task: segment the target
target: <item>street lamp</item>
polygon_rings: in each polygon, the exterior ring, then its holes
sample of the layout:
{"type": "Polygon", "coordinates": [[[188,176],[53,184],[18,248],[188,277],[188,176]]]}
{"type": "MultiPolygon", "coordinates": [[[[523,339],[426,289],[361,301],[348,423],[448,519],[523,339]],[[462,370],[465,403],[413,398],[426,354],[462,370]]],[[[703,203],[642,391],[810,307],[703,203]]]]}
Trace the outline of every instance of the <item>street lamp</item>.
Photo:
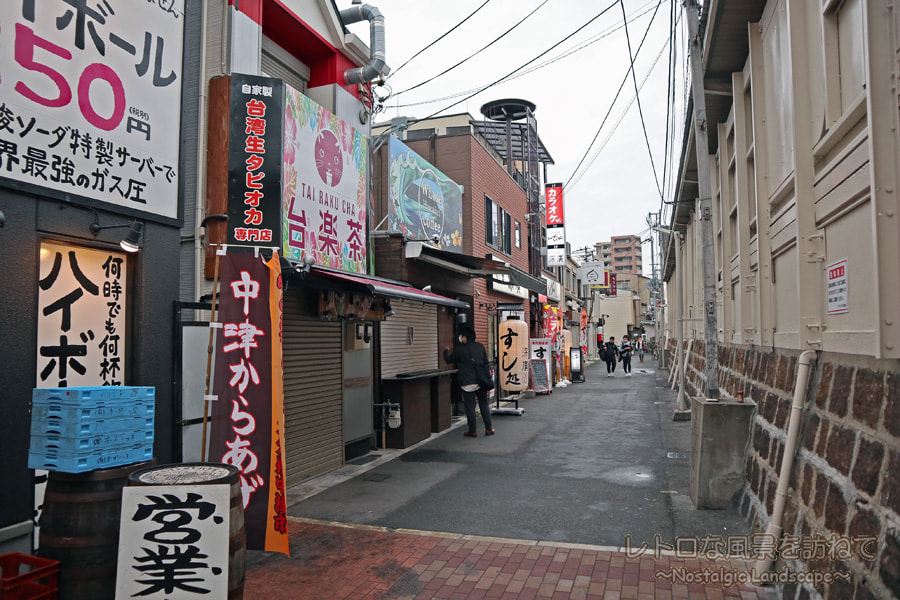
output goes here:
{"type": "Polygon", "coordinates": [[[677,411],[690,411],[684,391],[685,360],[683,345],[683,297],[683,275],[680,256],[683,237],[681,232],[661,227],[654,227],[656,231],[673,235],[677,243],[675,251],[675,267],[677,274],[676,291],[677,301],[676,305],[678,309],[675,320],[678,363],[678,384],[677,411]]]}

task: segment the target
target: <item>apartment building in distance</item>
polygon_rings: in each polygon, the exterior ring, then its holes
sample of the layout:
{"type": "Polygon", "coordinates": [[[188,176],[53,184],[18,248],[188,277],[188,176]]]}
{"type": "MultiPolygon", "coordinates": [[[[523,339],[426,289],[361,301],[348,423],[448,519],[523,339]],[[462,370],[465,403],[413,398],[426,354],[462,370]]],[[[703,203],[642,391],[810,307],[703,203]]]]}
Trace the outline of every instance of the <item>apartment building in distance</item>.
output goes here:
{"type": "Polygon", "coordinates": [[[607,242],[599,242],[595,244],[595,259],[604,261],[611,272],[617,273],[641,275],[642,271],[642,252],[641,237],[634,235],[627,235],[623,236],[614,236],[607,242]]]}

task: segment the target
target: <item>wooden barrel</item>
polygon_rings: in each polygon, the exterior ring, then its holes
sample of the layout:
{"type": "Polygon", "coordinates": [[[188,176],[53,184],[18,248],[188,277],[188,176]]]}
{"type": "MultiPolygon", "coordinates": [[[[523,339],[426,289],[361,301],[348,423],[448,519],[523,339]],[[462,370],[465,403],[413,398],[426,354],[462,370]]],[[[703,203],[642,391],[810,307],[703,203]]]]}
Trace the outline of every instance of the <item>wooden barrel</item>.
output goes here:
{"type": "Polygon", "coordinates": [[[59,600],[101,600],[114,599],[122,491],[128,481],[128,474],[134,470],[152,465],[152,461],[76,474],[50,471],[39,522],[39,556],[60,561],[59,584],[59,600]]]}
{"type": "Polygon", "coordinates": [[[242,495],[239,476],[240,472],[235,466],[216,463],[186,463],[182,464],[162,465],[136,470],[128,476],[128,485],[153,486],[178,485],[205,485],[226,484],[230,486],[229,531],[228,600],[242,600],[245,579],[246,541],[242,495]]]}

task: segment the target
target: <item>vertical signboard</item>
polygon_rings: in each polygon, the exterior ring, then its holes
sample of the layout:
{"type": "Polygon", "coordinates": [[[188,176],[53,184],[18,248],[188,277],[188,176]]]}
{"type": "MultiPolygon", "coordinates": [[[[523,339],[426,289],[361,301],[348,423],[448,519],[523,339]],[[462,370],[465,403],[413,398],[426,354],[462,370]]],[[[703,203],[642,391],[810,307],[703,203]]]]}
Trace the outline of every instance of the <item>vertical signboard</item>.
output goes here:
{"type": "Polygon", "coordinates": [[[273,350],[280,335],[280,313],[273,311],[272,302],[281,302],[278,290],[272,288],[271,270],[281,271],[277,252],[267,264],[251,252],[227,252],[222,260],[222,280],[219,311],[222,333],[217,339],[214,391],[217,397],[213,405],[209,456],[213,461],[231,465],[238,469],[243,501],[248,549],[269,550],[287,553],[287,525],[285,512],[283,454],[272,449],[283,448],[283,414],[277,414],[284,403],[278,392],[281,388],[282,366],[273,350]],[[281,486],[274,493],[271,486],[281,486]]]}
{"type": "Polygon", "coordinates": [[[461,253],[463,249],[462,222],[462,188],[391,134],[389,143],[388,230],[418,240],[436,240],[439,248],[461,253]]]}
{"type": "Polygon", "coordinates": [[[299,261],[309,256],[315,259],[316,264],[346,271],[365,273],[367,269],[366,201],[367,139],[362,133],[290,86],[285,86],[283,161],[282,224],[283,247],[285,256],[299,261]]]}
{"type": "Polygon", "coordinates": [[[0,177],[53,190],[59,194],[82,196],[121,207],[174,219],[178,217],[178,176],[184,0],[160,2],[135,2],[131,0],[105,0],[91,3],[68,0],[8,0],[3,3],[4,19],[0,41],[0,177]]]}
{"type": "Polygon", "coordinates": [[[546,184],[545,188],[546,204],[546,214],[547,224],[546,228],[547,246],[547,266],[566,266],[566,246],[563,199],[563,183],[546,184]]]}
{"type": "Polygon", "coordinates": [[[549,383],[551,379],[550,365],[551,353],[551,339],[549,338],[533,338],[529,340],[530,350],[530,355],[533,372],[533,389],[536,391],[549,391],[550,387],[549,383]],[[543,373],[534,372],[539,366],[543,371],[543,373]]]}
{"type": "Polygon", "coordinates": [[[281,203],[282,131],[284,84],[279,80],[234,73],[231,78],[228,172],[228,244],[280,246],[281,222],[281,203]]]}
{"type": "Polygon", "coordinates": [[[848,260],[844,259],[830,264],[825,267],[826,275],[827,314],[840,314],[849,312],[849,291],[848,268],[848,260]]]}
{"type": "Polygon", "coordinates": [[[137,597],[162,600],[173,598],[227,598],[229,573],[230,497],[229,485],[160,485],[156,486],[126,486],[122,491],[122,504],[120,524],[118,566],[115,598],[122,600],[137,597]]]}
{"type": "MultiPolygon", "coordinates": [[[[40,252],[40,274],[38,295],[37,360],[36,388],[78,387],[106,385],[123,385],[126,380],[126,347],[125,330],[127,319],[127,255],[122,252],[87,248],[58,242],[42,241],[40,252]]],[[[38,522],[42,507],[47,479],[47,471],[35,471],[34,524],[38,522]]],[[[36,527],[34,540],[37,545],[38,532],[36,527]]]]}
{"type": "Polygon", "coordinates": [[[125,332],[127,297],[125,252],[92,249],[44,240],[41,245],[38,302],[38,374],[35,388],[123,385],[125,378],[125,332]]]}
{"type": "Polygon", "coordinates": [[[528,371],[529,354],[528,333],[528,327],[523,320],[517,318],[504,320],[499,326],[500,372],[500,384],[502,389],[509,391],[522,391],[527,389],[529,380],[528,371]]]}

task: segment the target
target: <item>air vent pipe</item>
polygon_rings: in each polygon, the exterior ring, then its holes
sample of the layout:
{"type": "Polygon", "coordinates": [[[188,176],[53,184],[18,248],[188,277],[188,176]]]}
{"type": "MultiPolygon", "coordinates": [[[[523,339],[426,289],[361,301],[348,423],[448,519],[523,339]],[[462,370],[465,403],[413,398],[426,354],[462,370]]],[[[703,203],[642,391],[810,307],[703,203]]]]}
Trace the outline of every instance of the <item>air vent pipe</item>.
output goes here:
{"type": "Polygon", "coordinates": [[[340,11],[339,15],[343,22],[347,25],[366,20],[370,22],[370,62],[363,67],[348,69],[343,73],[346,84],[357,84],[372,81],[379,76],[385,65],[385,37],[384,18],[382,14],[377,8],[367,4],[353,6],[340,11]]]}

